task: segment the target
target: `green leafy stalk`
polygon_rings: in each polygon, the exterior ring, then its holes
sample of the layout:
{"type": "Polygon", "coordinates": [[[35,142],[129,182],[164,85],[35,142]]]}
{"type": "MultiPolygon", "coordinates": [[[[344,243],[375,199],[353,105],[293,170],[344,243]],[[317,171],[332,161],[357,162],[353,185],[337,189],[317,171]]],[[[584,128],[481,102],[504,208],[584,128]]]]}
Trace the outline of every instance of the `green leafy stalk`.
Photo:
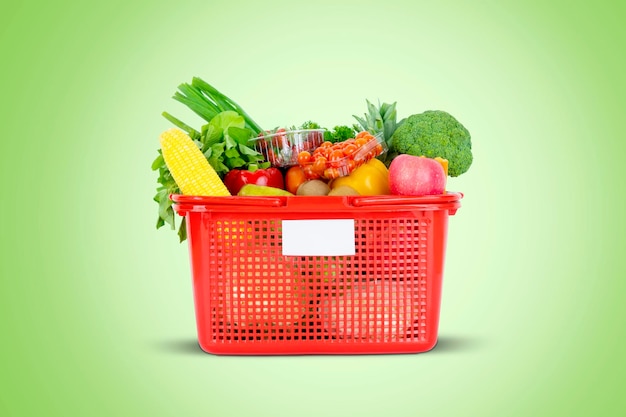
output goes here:
{"type": "Polygon", "coordinates": [[[192,80],[192,85],[197,88],[210,99],[214,101],[223,111],[227,110],[231,110],[236,112],[243,116],[247,126],[257,135],[264,130],[246,113],[244,109],[235,102],[220,92],[205,81],[195,76],[192,80]]]}
{"type": "Polygon", "coordinates": [[[223,110],[205,97],[201,92],[189,84],[182,84],[178,86],[179,92],[175,92],[173,96],[174,99],[184,104],[207,122],[211,120],[214,116],[223,110]]]}
{"type": "Polygon", "coordinates": [[[173,124],[177,127],[184,131],[193,139],[198,140],[202,136],[201,133],[186,124],[170,114],[166,112],[163,112],[162,115],[173,124]]]}

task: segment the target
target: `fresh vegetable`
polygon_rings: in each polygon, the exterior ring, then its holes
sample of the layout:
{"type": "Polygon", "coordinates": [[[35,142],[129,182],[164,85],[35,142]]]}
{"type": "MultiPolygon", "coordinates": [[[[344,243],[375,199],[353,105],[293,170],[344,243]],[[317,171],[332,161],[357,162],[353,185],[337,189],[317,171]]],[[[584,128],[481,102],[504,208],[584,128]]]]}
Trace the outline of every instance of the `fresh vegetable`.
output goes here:
{"type": "Polygon", "coordinates": [[[355,137],[356,134],[362,130],[357,126],[338,125],[340,126],[336,126],[331,130],[327,130],[324,135],[324,140],[333,143],[341,142],[355,137]]]}
{"type": "Polygon", "coordinates": [[[330,191],[327,195],[330,196],[353,196],[360,195],[355,189],[347,185],[342,185],[332,188],[330,191]]]}
{"type": "MultiPolygon", "coordinates": [[[[324,129],[319,123],[309,120],[298,126],[265,130],[238,104],[199,77],[194,77],[190,83],[181,83],[172,98],[186,106],[206,122],[197,129],[164,111],[162,115],[190,138],[224,184],[231,195],[238,195],[243,185],[248,183],[285,189],[292,195],[298,194],[298,188],[308,181],[317,179],[328,184],[330,195],[350,195],[356,193],[363,195],[377,195],[391,193],[388,170],[386,179],[375,176],[368,161],[376,159],[389,168],[393,159],[402,154],[439,159],[445,172],[452,176],[457,176],[467,171],[472,162],[470,133],[452,116],[442,111],[427,111],[398,121],[395,102],[374,104],[366,99],[367,111],[361,116],[352,115],[358,123],[351,125],[337,125],[330,129],[324,129]],[[276,173],[277,166],[284,175],[279,183],[277,174],[269,175],[271,166],[276,173]]],[[[159,173],[157,192],[153,199],[159,204],[157,229],[168,223],[175,230],[175,218],[170,195],[183,192],[165,161],[163,152],[160,148],[151,168],[159,173]]],[[[415,183],[407,189],[407,179],[400,180],[399,173],[396,177],[396,192],[422,193],[437,190],[440,184],[431,184],[432,189],[426,190],[415,183]]],[[[185,222],[180,222],[178,233],[181,242],[186,239],[185,222]]]]}
{"type": "Polygon", "coordinates": [[[232,195],[236,195],[244,185],[249,184],[269,186],[281,189],[284,189],[284,180],[282,172],[277,168],[271,167],[266,169],[246,170],[232,169],[224,176],[224,183],[232,195]]]}
{"type": "Polygon", "coordinates": [[[176,128],[172,128],[167,130],[160,135],[160,140],[162,155],[166,165],[170,171],[173,178],[183,194],[191,195],[210,196],[227,196],[231,195],[226,187],[215,171],[210,165],[198,147],[187,134],[176,128]]]}
{"type": "MultiPolygon", "coordinates": [[[[328,141],[332,143],[340,142],[354,137],[358,132],[362,130],[359,126],[355,125],[351,126],[344,125],[340,125],[336,126],[332,129],[328,129],[323,127],[319,124],[315,122],[311,121],[307,121],[300,126],[299,129],[308,129],[323,130],[323,141],[328,141]]],[[[299,128],[293,127],[292,129],[295,130],[299,128]]]]}
{"type": "Polygon", "coordinates": [[[254,170],[258,168],[266,168],[270,166],[261,153],[254,149],[254,145],[251,141],[253,134],[251,130],[245,127],[245,120],[242,116],[232,111],[224,111],[216,115],[207,125],[203,126],[203,132],[200,140],[203,152],[211,164],[222,177],[232,169],[245,169],[254,170]]]}
{"type": "MultiPolygon", "coordinates": [[[[193,139],[217,174],[222,178],[230,169],[245,169],[266,168],[270,165],[260,153],[254,149],[250,139],[264,130],[236,103],[200,78],[195,77],[190,84],[185,83],[180,85],[173,98],[182,103],[207,122],[199,131],[195,129],[168,113],[163,111],[163,116],[193,139]]],[[[172,229],[176,229],[174,213],[169,195],[181,192],[164,160],[161,149],[152,164],[152,170],[159,172],[157,192],[153,199],[159,204],[158,217],[156,225],[157,229],[168,223],[172,229]]],[[[181,221],[177,231],[181,242],[186,239],[185,221],[181,221]]]]}
{"type": "MultiPolygon", "coordinates": [[[[444,171],[444,174],[446,178],[446,182],[447,184],[448,171],[449,165],[448,160],[440,157],[435,157],[434,160],[440,163],[444,171]]],[[[443,191],[444,193],[445,191],[445,186],[443,191]]]]}
{"type": "Polygon", "coordinates": [[[201,143],[201,150],[221,177],[232,169],[266,168],[270,165],[262,154],[256,150],[251,139],[263,131],[258,124],[239,106],[226,96],[204,81],[196,77],[191,84],[180,84],[179,91],[174,94],[173,98],[187,106],[207,122],[202,126],[200,131],[194,129],[168,113],[163,111],[163,116],[175,125],[189,134],[191,138],[201,143]]]}
{"type": "Polygon", "coordinates": [[[435,157],[434,159],[442,165],[446,177],[448,176],[448,172],[449,166],[448,160],[440,157],[435,157]]]}
{"type": "Polygon", "coordinates": [[[296,194],[299,186],[307,180],[307,178],[302,168],[298,165],[290,167],[285,174],[285,189],[291,193],[296,194]]]}
{"type": "Polygon", "coordinates": [[[420,157],[403,154],[394,158],[389,168],[389,178],[390,190],[392,194],[417,196],[442,194],[444,192],[447,178],[442,164],[437,160],[425,157],[420,157]]]}
{"type": "Polygon", "coordinates": [[[297,127],[292,127],[292,130],[303,129],[307,130],[309,129],[314,130],[321,129],[325,130],[321,125],[313,121],[309,120],[304,122],[301,126],[297,127]]]}
{"type": "Polygon", "coordinates": [[[375,341],[394,341],[404,338],[412,326],[414,320],[418,318],[419,310],[410,288],[402,283],[386,280],[377,280],[353,286],[344,293],[323,300],[323,304],[319,308],[323,326],[331,335],[346,339],[365,339],[375,341]]]}
{"type": "Polygon", "coordinates": [[[334,190],[346,186],[350,187],[360,195],[364,195],[368,196],[375,195],[383,195],[390,194],[389,175],[389,171],[382,161],[376,158],[371,159],[371,160],[355,169],[353,172],[346,176],[340,177],[331,181],[329,186],[334,190]]]}
{"type": "Polygon", "coordinates": [[[240,196],[293,196],[293,194],[283,189],[269,186],[261,185],[249,184],[245,184],[239,191],[237,195],[240,196]]]}
{"type": "Polygon", "coordinates": [[[360,165],[377,156],[383,152],[384,148],[373,135],[366,131],[361,131],[354,137],[342,142],[334,143],[326,141],[316,148],[312,153],[305,151],[298,153],[298,163],[303,169],[308,179],[313,179],[322,178],[328,180],[347,175],[360,165]]]}
{"type": "MultiPolygon", "coordinates": [[[[389,104],[387,103],[379,103],[377,107],[368,100],[366,100],[368,110],[363,117],[353,116],[358,122],[361,129],[368,131],[374,135],[380,135],[389,149],[392,136],[398,127],[402,125],[403,120],[397,121],[396,103],[389,104]]],[[[378,157],[388,166],[395,155],[391,151],[378,157]]]]}
{"type": "MultiPolygon", "coordinates": [[[[205,81],[198,77],[194,77],[191,83],[184,83],[178,86],[179,91],[174,94],[173,98],[178,101],[184,104],[204,120],[209,122],[219,113],[226,111],[233,111],[243,117],[245,121],[245,127],[253,131],[255,135],[264,131],[239,105],[205,81]]],[[[162,112],[163,116],[176,125],[182,124],[182,122],[166,112],[162,112]]],[[[184,130],[192,130],[195,134],[188,132],[192,138],[196,139],[195,135],[201,133],[184,124],[184,126],[177,126],[184,130]]]]}
{"type": "Polygon", "coordinates": [[[390,148],[392,154],[406,154],[416,156],[425,156],[431,158],[440,157],[448,160],[449,167],[448,172],[451,177],[456,177],[466,172],[472,164],[473,158],[471,146],[471,137],[469,132],[458,120],[448,113],[440,110],[435,110],[412,115],[407,118],[396,130],[391,139],[390,148]]]}

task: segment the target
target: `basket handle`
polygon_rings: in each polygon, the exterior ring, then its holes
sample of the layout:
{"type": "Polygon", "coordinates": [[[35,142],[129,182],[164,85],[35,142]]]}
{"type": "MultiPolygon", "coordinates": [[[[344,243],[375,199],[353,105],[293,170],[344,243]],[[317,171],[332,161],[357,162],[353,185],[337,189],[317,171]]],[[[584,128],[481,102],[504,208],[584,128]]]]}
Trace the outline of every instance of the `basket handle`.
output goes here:
{"type": "Polygon", "coordinates": [[[286,196],[222,196],[215,197],[205,196],[186,196],[173,194],[170,197],[174,203],[173,206],[176,211],[183,216],[185,212],[194,211],[205,211],[207,207],[223,206],[232,206],[281,207],[286,205],[286,196]]]}
{"type": "Polygon", "coordinates": [[[286,205],[286,196],[281,197],[279,196],[234,196],[229,198],[223,199],[218,198],[214,201],[211,201],[211,204],[222,205],[254,206],[273,207],[280,207],[286,205]]]}
{"type": "Polygon", "coordinates": [[[195,196],[175,194],[171,194],[170,199],[176,203],[186,203],[204,205],[249,205],[272,206],[285,206],[286,196],[195,196]]]}
{"type": "Polygon", "coordinates": [[[380,195],[355,197],[351,198],[351,204],[355,207],[364,207],[382,205],[396,205],[419,204],[437,204],[458,202],[463,197],[463,193],[453,192],[449,192],[441,195],[425,196],[412,196],[390,195],[380,195]]]}
{"type": "Polygon", "coordinates": [[[449,215],[454,215],[460,206],[460,201],[463,197],[463,193],[453,192],[431,196],[395,196],[391,195],[375,196],[352,197],[350,202],[353,207],[374,207],[389,206],[393,207],[400,206],[410,206],[414,208],[421,208],[425,210],[447,210],[449,215]]]}
{"type": "Polygon", "coordinates": [[[362,197],[355,197],[351,199],[352,206],[357,207],[365,207],[383,204],[390,205],[405,204],[410,201],[406,198],[401,196],[390,197],[390,196],[366,196],[362,197]]]}

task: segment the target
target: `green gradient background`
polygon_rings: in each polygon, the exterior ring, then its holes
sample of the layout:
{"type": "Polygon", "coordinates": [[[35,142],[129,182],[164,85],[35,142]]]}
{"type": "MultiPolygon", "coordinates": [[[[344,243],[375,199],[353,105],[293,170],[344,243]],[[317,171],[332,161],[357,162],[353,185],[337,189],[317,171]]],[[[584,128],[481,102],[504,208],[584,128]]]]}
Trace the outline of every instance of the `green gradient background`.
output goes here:
{"type": "Polygon", "coordinates": [[[2,161],[0,332],[0,415],[5,416],[458,416],[618,416],[625,410],[624,307],[624,110],[626,106],[624,9],[611,2],[544,1],[508,2],[319,0],[315,2],[267,1],[113,1],[103,2],[14,2],[0,6],[2,161]],[[476,163],[466,175],[451,180],[448,188],[464,192],[463,206],[450,222],[439,345],[428,354],[388,356],[216,357],[197,348],[187,250],[168,229],[154,230],[156,174],[148,169],[158,147],[157,135],[170,124],[159,115],[164,109],[186,120],[195,120],[184,107],[170,98],[177,86],[198,74],[231,96],[264,126],[298,123],[311,118],[327,125],[351,123],[352,115],[365,112],[365,99],[398,102],[400,117],[435,107],[455,114],[472,132],[476,163]]]}

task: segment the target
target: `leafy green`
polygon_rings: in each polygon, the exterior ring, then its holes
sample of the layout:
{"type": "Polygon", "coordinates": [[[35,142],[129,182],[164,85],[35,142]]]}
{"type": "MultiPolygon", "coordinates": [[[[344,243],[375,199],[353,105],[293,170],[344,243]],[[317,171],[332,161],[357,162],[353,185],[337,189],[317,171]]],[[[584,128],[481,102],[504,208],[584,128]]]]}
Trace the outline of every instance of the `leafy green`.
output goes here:
{"type": "MultiPolygon", "coordinates": [[[[311,129],[321,129],[322,127],[317,123],[309,120],[309,121],[304,122],[300,127],[300,129],[306,130],[311,129]]],[[[291,129],[293,130],[296,130],[297,128],[295,126],[291,129]]]]}
{"type": "Polygon", "coordinates": [[[169,197],[172,194],[180,193],[178,186],[174,180],[166,166],[160,148],[158,151],[158,155],[152,163],[152,171],[158,171],[159,175],[157,182],[161,185],[157,188],[157,192],[153,199],[158,203],[158,214],[159,214],[156,225],[157,229],[168,224],[171,229],[175,229],[175,219],[174,212],[172,208],[172,202],[169,197]]]}
{"type": "Polygon", "coordinates": [[[350,126],[344,125],[336,126],[332,129],[325,128],[316,122],[310,120],[305,122],[299,126],[292,126],[290,130],[309,129],[324,129],[324,140],[334,143],[343,141],[352,138],[354,138],[360,129],[357,125],[350,126]]]}
{"type": "Polygon", "coordinates": [[[324,139],[333,143],[345,141],[346,140],[355,137],[359,130],[354,126],[341,125],[339,126],[335,126],[332,130],[328,130],[325,132],[324,139]]]}
{"type": "MultiPolygon", "coordinates": [[[[166,111],[161,114],[175,126],[186,132],[194,140],[216,172],[222,177],[231,169],[252,169],[269,167],[270,163],[265,160],[264,156],[255,149],[251,139],[259,135],[263,130],[239,105],[200,78],[194,77],[191,83],[181,84],[173,96],[175,100],[183,104],[207,122],[198,131],[166,111]]],[[[158,217],[156,225],[157,229],[166,225],[176,230],[176,220],[172,206],[170,194],[179,194],[180,190],[165,163],[160,150],[152,163],[151,169],[159,174],[157,191],[153,199],[158,203],[158,217]]],[[[186,231],[185,222],[181,221],[178,227],[178,235],[181,243],[186,239],[186,231]]]]}

